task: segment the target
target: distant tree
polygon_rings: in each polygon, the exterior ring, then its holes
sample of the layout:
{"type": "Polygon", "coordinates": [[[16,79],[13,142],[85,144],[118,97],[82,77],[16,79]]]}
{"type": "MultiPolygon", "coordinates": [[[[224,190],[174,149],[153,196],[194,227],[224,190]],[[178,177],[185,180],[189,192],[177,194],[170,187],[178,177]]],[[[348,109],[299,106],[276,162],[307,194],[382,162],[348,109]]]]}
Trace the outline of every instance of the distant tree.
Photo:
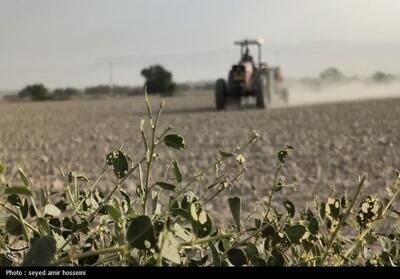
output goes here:
{"type": "Polygon", "coordinates": [[[54,98],[60,100],[65,100],[70,99],[74,97],[78,96],[81,94],[80,90],[73,88],[58,88],[53,91],[54,98]]]}
{"type": "Polygon", "coordinates": [[[141,71],[141,75],[145,78],[145,86],[147,87],[147,91],[151,94],[159,93],[163,95],[173,95],[175,88],[175,84],[172,79],[172,73],[163,68],[161,65],[154,65],[146,68],[141,71]]]}
{"type": "Polygon", "coordinates": [[[185,83],[179,83],[178,85],[177,83],[175,87],[176,91],[186,92],[191,90],[191,86],[189,84],[185,83]]]}
{"type": "Polygon", "coordinates": [[[130,96],[138,96],[143,94],[143,87],[141,86],[135,86],[137,87],[130,88],[130,89],[127,95],[130,96]]]}
{"type": "Polygon", "coordinates": [[[371,80],[374,82],[381,83],[393,81],[395,78],[395,76],[379,71],[378,71],[373,74],[372,73],[371,80]]]}
{"type": "Polygon", "coordinates": [[[20,98],[24,98],[28,97],[35,101],[47,100],[51,98],[51,97],[47,89],[44,85],[40,84],[33,84],[35,85],[31,85],[27,86],[18,93],[18,95],[20,98]]]}
{"type": "Polygon", "coordinates": [[[85,88],[84,93],[85,91],[85,94],[93,96],[100,96],[109,94],[111,92],[110,87],[111,86],[105,85],[97,85],[99,86],[94,86],[85,88]]]}
{"type": "Polygon", "coordinates": [[[86,95],[96,97],[100,96],[104,96],[112,94],[116,96],[130,96],[139,95],[143,93],[143,89],[142,87],[138,87],[122,86],[114,85],[112,88],[108,85],[96,85],[98,86],[94,86],[85,88],[84,92],[86,95]]]}
{"type": "Polygon", "coordinates": [[[333,82],[340,81],[344,79],[344,75],[336,68],[332,67],[323,71],[320,75],[320,79],[324,81],[328,81],[333,82]]]}
{"type": "Polygon", "coordinates": [[[205,81],[203,82],[198,82],[193,85],[193,90],[205,90],[207,91],[214,90],[215,85],[215,81],[205,81]]]}

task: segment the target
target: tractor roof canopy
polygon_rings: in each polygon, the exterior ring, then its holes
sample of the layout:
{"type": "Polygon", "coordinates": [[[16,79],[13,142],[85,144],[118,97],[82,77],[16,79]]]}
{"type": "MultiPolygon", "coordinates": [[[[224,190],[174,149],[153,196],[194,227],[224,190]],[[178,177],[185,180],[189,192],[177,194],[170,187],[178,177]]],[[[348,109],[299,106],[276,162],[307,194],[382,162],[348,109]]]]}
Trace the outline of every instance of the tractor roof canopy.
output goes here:
{"type": "Polygon", "coordinates": [[[241,60],[247,60],[247,59],[249,55],[249,45],[256,45],[258,49],[258,63],[260,68],[262,64],[262,58],[261,47],[264,42],[265,41],[261,38],[257,38],[259,39],[250,39],[252,40],[247,39],[239,41],[235,41],[234,44],[235,45],[239,45],[240,47],[241,56],[241,60]]]}
{"type": "Polygon", "coordinates": [[[258,39],[254,39],[250,40],[247,39],[239,41],[235,41],[234,44],[237,45],[243,46],[254,45],[260,46],[263,45],[264,41],[263,39],[259,38],[258,39]]]}

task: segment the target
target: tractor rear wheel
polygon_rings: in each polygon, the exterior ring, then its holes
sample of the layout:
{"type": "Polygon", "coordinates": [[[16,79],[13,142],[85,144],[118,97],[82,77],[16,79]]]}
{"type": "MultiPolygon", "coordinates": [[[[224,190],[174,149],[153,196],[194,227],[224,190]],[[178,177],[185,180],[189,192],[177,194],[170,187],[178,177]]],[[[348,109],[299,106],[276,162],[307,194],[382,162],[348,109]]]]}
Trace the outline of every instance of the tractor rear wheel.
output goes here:
{"type": "Polygon", "coordinates": [[[219,110],[225,109],[227,98],[227,94],[226,83],[224,79],[219,79],[216,81],[215,88],[216,108],[219,110]]]}
{"type": "Polygon", "coordinates": [[[269,94],[268,89],[267,79],[265,76],[261,75],[258,79],[257,81],[256,92],[256,107],[259,108],[265,108],[265,98],[266,96],[268,101],[268,95],[269,94]]]}

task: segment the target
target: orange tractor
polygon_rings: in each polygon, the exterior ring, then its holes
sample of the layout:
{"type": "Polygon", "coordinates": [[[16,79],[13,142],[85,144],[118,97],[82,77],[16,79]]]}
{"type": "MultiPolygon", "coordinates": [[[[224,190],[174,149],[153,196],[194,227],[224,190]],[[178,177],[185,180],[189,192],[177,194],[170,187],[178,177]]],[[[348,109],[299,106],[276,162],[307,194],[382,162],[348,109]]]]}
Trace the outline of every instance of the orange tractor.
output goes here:
{"type": "Polygon", "coordinates": [[[251,97],[255,97],[257,108],[264,108],[273,103],[284,102],[286,105],[288,101],[288,91],[283,85],[283,79],[279,67],[270,67],[265,63],[261,62],[261,52],[262,40],[248,40],[238,41],[233,44],[240,46],[240,50],[241,58],[238,64],[233,65],[229,72],[227,82],[223,79],[217,79],[215,86],[215,94],[216,106],[218,110],[225,109],[228,103],[232,102],[240,106],[242,98],[251,97]],[[249,46],[256,45],[258,48],[258,59],[257,64],[249,52],[249,46]]]}

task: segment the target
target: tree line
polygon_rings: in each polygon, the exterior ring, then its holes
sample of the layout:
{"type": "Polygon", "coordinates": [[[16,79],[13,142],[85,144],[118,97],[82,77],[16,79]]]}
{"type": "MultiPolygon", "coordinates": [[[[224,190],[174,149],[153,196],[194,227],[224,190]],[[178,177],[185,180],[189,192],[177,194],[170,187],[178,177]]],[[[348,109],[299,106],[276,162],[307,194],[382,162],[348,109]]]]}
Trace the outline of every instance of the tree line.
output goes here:
{"type": "Polygon", "coordinates": [[[18,97],[22,99],[30,99],[34,101],[55,100],[64,100],[80,98],[94,98],[110,96],[135,96],[143,94],[143,87],[145,86],[149,94],[159,94],[163,96],[171,96],[179,92],[183,92],[193,90],[203,90],[213,89],[213,83],[205,83],[196,85],[192,85],[187,83],[178,83],[174,82],[172,73],[160,65],[156,64],[142,70],[141,74],[145,81],[143,86],[130,86],[108,85],[100,85],[88,87],[80,89],[69,87],[50,90],[42,84],[35,84],[29,85],[24,88],[18,93],[18,97]]]}

